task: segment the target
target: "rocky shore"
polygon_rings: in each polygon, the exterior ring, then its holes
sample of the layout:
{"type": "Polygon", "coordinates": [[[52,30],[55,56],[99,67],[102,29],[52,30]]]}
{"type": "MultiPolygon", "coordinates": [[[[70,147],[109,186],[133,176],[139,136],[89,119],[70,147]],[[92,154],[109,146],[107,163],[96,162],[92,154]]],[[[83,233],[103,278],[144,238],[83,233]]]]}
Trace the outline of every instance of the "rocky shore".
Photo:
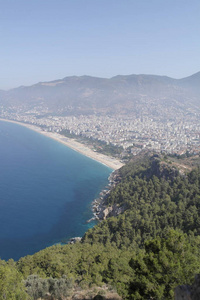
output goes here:
{"type": "Polygon", "coordinates": [[[80,237],[72,237],[74,238],[70,238],[70,241],[69,239],[68,244],[74,244],[78,242],[81,242],[82,238],[80,237]]]}
{"type": "Polygon", "coordinates": [[[94,216],[94,217],[87,221],[89,222],[93,220],[103,220],[111,216],[116,216],[123,212],[125,208],[115,205],[108,207],[106,204],[106,200],[109,195],[111,191],[120,181],[120,177],[118,172],[117,170],[112,172],[108,179],[109,179],[109,184],[100,192],[99,197],[92,202],[92,209],[94,216]]]}

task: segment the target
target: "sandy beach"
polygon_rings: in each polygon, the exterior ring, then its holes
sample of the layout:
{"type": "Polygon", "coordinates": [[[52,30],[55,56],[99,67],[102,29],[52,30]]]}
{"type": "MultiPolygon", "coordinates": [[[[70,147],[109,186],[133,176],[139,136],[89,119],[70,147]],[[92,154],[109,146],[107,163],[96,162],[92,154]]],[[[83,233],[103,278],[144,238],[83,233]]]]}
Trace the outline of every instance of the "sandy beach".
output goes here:
{"type": "Polygon", "coordinates": [[[55,140],[78,152],[105,165],[109,167],[114,170],[116,170],[122,167],[124,165],[120,161],[116,159],[94,151],[89,148],[83,144],[80,143],[73,139],[64,136],[57,133],[53,133],[44,131],[39,127],[32,125],[15,121],[0,118],[0,120],[17,124],[26,127],[39,133],[55,140]]]}

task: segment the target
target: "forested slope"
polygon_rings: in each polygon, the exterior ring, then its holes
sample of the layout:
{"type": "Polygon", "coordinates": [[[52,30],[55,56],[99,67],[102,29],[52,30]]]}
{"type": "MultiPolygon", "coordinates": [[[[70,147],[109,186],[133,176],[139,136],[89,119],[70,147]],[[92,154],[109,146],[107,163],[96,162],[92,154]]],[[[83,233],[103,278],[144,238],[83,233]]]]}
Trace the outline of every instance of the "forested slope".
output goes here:
{"type": "Polygon", "coordinates": [[[196,235],[200,235],[200,202],[199,185],[200,175],[199,168],[196,168],[187,174],[181,175],[176,168],[169,165],[163,160],[156,156],[152,157],[144,157],[141,161],[130,163],[121,169],[122,180],[110,194],[106,201],[108,206],[117,205],[124,208],[125,212],[117,218],[112,217],[104,221],[98,226],[87,232],[84,238],[85,242],[101,241],[105,244],[108,239],[111,242],[116,242],[119,248],[123,245],[128,246],[136,242],[137,246],[141,247],[146,239],[153,238],[157,236],[166,238],[166,234],[170,228],[176,229],[180,229],[184,232],[196,235]]]}
{"type": "MultiPolygon", "coordinates": [[[[87,232],[80,243],[63,246],[59,245],[48,248],[33,255],[22,258],[17,262],[0,262],[0,279],[1,283],[0,295],[6,295],[3,299],[27,299],[22,287],[22,276],[24,280],[24,285],[31,299],[36,299],[50,293],[56,299],[62,299],[67,296],[71,299],[75,292],[80,287],[87,290],[93,286],[102,286],[106,284],[105,295],[109,286],[113,287],[123,299],[173,299],[174,288],[178,285],[192,282],[195,274],[200,273],[200,190],[199,186],[200,168],[196,167],[191,171],[189,166],[184,173],[179,171],[172,160],[168,157],[155,155],[151,156],[146,154],[139,158],[138,157],[118,171],[120,182],[110,193],[106,200],[106,205],[123,207],[123,213],[116,217],[109,217],[87,232]],[[17,294],[11,297],[12,286],[22,295],[17,298],[17,294]]],[[[88,293],[83,299],[92,299],[92,295],[88,293]]]]}

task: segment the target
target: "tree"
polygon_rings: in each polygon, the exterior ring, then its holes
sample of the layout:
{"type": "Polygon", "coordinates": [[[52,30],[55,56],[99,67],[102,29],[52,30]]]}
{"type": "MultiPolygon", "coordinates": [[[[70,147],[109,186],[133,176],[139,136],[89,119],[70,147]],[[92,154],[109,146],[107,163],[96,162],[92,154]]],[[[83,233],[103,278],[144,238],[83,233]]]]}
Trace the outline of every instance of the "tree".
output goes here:
{"type": "Polygon", "coordinates": [[[174,230],[169,231],[167,239],[162,239],[159,237],[145,242],[145,252],[141,252],[137,257],[133,257],[130,261],[130,265],[135,272],[135,276],[134,281],[131,282],[130,289],[131,299],[153,299],[157,300],[166,299],[173,299],[173,290],[178,285],[191,282],[195,273],[199,273],[200,269],[199,255],[199,251],[198,247],[200,242],[198,238],[192,245],[189,241],[188,237],[182,233],[174,230]]]}
{"type": "Polygon", "coordinates": [[[28,296],[25,291],[25,288],[22,281],[22,275],[16,270],[17,269],[12,267],[7,263],[3,261],[0,261],[0,299],[4,300],[24,300],[28,299],[28,296]]]}

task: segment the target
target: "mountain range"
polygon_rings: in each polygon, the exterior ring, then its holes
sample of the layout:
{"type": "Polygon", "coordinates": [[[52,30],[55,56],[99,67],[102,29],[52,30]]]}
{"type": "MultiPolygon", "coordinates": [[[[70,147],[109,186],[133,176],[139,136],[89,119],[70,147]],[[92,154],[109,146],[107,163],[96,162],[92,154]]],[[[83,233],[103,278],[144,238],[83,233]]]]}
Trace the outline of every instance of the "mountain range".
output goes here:
{"type": "Polygon", "coordinates": [[[19,108],[25,111],[32,109],[46,109],[50,113],[66,115],[69,114],[111,113],[121,113],[140,112],[142,110],[148,114],[150,110],[154,115],[158,111],[167,109],[174,110],[186,110],[191,109],[198,110],[200,107],[200,72],[188,77],[180,79],[174,79],[166,76],[150,75],[119,75],[109,79],[105,78],[100,78],[88,76],[74,76],[48,82],[40,82],[31,86],[23,86],[6,91],[0,91],[0,104],[3,108],[7,107],[19,108]]]}

